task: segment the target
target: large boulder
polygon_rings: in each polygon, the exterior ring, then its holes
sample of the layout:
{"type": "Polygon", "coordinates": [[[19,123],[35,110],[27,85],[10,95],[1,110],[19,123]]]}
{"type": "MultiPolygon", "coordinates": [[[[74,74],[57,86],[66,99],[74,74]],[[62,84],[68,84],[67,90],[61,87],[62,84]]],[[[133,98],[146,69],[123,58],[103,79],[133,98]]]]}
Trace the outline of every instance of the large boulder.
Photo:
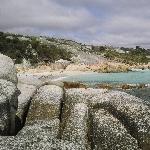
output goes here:
{"type": "Polygon", "coordinates": [[[119,120],[114,117],[105,110],[101,109],[99,110],[93,110],[91,120],[92,132],[93,134],[94,132],[92,142],[93,140],[93,148],[96,150],[101,150],[99,149],[106,150],[110,150],[108,149],[117,150],[139,150],[138,144],[137,140],[133,138],[119,120]]]}
{"type": "Polygon", "coordinates": [[[92,98],[91,98],[90,102],[93,108],[102,108],[109,111],[114,116],[120,120],[126,127],[127,129],[134,138],[137,139],[138,142],[141,148],[145,150],[149,150],[150,148],[150,110],[149,106],[145,105],[141,99],[135,97],[123,92],[115,91],[111,91],[98,96],[100,97],[98,99],[92,98]]]}
{"type": "Polygon", "coordinates": [[[83,146],[76,143],[73,143],[66,140],[61,140],[56,137],[58,137],[59,129],[59,119],[52,119],[54,120],[46,121],[38,121],[31,125],[26,125],[16,136],[12,137],[0,137],[0,150],[52,150],[56,149],[61,150],[83,150],[87,149],[83,146]]]}
{"type": "Polygon", "coordinates": [[[39,121],[39,120],[35,122],[33,123],[35,124],[29,125],[24,126],[22,130],[16,135],[18,136],[27,137],[31,137],[31,139],[34,135],[34,137],[38,137],[39,135],[42,136],[46,136],[52,138],[57,138],[59,135],[59,126],[60,122],[59,119],[54,119],[47,121],[43,120],[45,121],[39,121]]]}
{"type": "Polygon", "coordinates": [[[14,66],[14,64],[11,58],[8,57],[4,55],[0,54],[0,79],[4,79],[5,80],[10,81],[16,84],[17,82],[17,77],[16,70],[14,66]]]}
{"type": "Polygon", "coordinates": [[[0,135],[6,135],[10,134],[15,131],[15,116],[17,108],[18,100],[17,102],[18,91],[16,86],[11,82],[4,80],[0,79],[0,135]]]}
{"type": "Polygon", "coordinates": [[[76,88],[72,88],[74,89],[69,89],[65,90],[65,99],[63,105],[62,118],[61,127],[61,131],[62,139],[68,140],[72,142],[76,142],[84,146],[88,149],[90,149],[90,143],[88,139],[89,133],[89,116],[88,111],[90,107],[89,102],[90,99],[98,94],[101,94],[107,91],[108,90],[102,89],[88,89],[82,88],[78,89],[76,88]]]}
{"type": "MultiPolygon", "coordinates": [[[[73,109],[75,104],[79,103],[83,103],[87,105],[89,110],[91,111],[95,109],[102,109],[106,110],[111,114],[115,117],[114,118],[118,119],[120,123],[122,123],[125,128],[130,134],[133,138],[135,138],[138,142],[139,147],[145,150],[149,150],[150,148],[150,107],[143,103],[144,102],[140,99],[123,92],[115,91],[110,91],[103,89],[93,89],[87,88],[89,89],[70,89],[66,91],[66,97],[64,106],[63,117],[65,121],[71,113],[72,108],[73,109]]],[[[64,129],[64,125],[63,123],[63,127],[64,129]]]]}
{"type": "Polygon", "coordinates": [[[62,133],[62,138],[63,140],[67,140],[72,142],[76,142],[81,145],[82,145],[88,149],[89,149],[90,145],[89,147],[88,138],[88,108],[86,104],[82,103],[77,103],[79,104],[74,104],[76,105],[72,108],[71,113],[67,120],[62,120],[65,121],[65,125],[63,130],[62,133]]]}
{"type": "Polygon", "coordinates": [[[15,116],[18,104],[17,98],[19,94],[19,92],[16,86],[17,82],[17,77],[14,65],[12,60],[8,57],[1,54],[0,55],[0,135],[7,135],[14,134],[15,132],[15,116]]]}
{"type": "Polygon", "coordinates": [[[26,117],[29,109],[30,103],[33,97],[36,92],[36,86],[27,84],[20,83],[19,82],[17,86],[21,93],[18,97],[18,106],[17,115],[19,118],[23,127],[24,123],[25,124],[26,117]]]}
{"type": "Polygon", "coordinates": [[[38,89],[37,92],[33,98],[30,105],[30,109],[29,109],[26,121],[26,125],[29,124],[33,124],[35,121],[40,120],[44,120],[59,119],[60,117],[61,109],[61,105],[63,98],[63,89],[57,86],[53,85],[45,85],[38,89]]]}
{"type": "Polygon", "coordinates": [[[15,136],[13,137],[0,137],[0,150],[52,150],[56,149],[61,150],[86,150],[86,148],[82,145],[65,140],[61,140],[57,138],[59,134],[59,123],[60,123],[59,119],[53,119],[49,121],[42,121],[36,120],[38,121],[33,123],[35,124],[27,125],[15,136]]]}
{"type": "Polygon", "coordinates": [[[26,135],[28,136],[21,135],[14,137],[0,137],[0,150],[85,150],[87,149],[83,146],[75,143],[71,143],[71,142],[54,138],[52,138],[46,135],[41,134],[41,135],[39,134],[35,136],[34,132],[31,136],[26,135]]]}

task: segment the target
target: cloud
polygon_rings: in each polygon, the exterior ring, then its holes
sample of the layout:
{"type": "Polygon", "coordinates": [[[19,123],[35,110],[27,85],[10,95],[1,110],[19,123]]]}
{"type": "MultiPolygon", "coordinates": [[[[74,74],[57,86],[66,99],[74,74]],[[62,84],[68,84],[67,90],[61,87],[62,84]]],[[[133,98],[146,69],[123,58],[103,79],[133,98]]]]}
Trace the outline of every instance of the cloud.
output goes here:
{"type": "Polygon", "coordinates": [[[39,0],[0,0],[0,30],[10,32],[34,35],[46,35],[60,37],[69,38],[86,43],[103,44],[110,44],[116,46],[134,46],[139,44],[148,46],[150,42],[150,10],[149,8],[150,4],[150,0],[142,0],[140,1],[134,0],[97,0],[39,0]]]}

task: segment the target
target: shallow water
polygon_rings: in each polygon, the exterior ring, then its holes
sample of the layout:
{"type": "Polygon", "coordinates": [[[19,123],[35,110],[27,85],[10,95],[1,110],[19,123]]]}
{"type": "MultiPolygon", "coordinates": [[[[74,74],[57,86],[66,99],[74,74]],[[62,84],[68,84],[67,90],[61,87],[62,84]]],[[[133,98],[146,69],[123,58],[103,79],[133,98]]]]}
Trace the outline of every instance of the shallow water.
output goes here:
{"type": "Polygon", "coordinates": [[[123,83],[136,84],[140,83],[145,84],[150,84],[150,70],[146,71],[131,72],[125,73],[91,73],[79,75],[71,76],[64,79],[63,80],[67,81],[82,82],[92,84],[102,83],[119,84],[123,83]]]}
{"type": "MultiPolygon", "coordinates": [[[[91,86],[93,86],[97,84],[102,83],[115,84],[115,85],[118,84],[126,83],[129,84],[150,84],[150,70],[146,70],[142,71],[133,72],[123,73],[91,73],[79,75],[72,76],[62,79],[65,81],[76,82],[80,82],[85,83],[91,86]]],[[[148,88],[142,89],[138,89],[126,90],[125,92],[129,93],[130,94],[140,98],[146,101],[150,102],[150,87],[148,88]]]]}

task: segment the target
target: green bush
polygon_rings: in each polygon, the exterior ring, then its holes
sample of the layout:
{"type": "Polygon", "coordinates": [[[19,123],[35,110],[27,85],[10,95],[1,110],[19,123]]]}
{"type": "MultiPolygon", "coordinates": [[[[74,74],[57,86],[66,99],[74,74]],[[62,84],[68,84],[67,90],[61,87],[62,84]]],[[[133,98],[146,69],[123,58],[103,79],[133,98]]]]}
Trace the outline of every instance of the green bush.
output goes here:
{"type": "Polygon", "coordinates": [[[71,53],[66,51],[66,50],[61,48],[54,45],[48,44],[41,44],[37,39],[36,41],[36,37],[26,37],[31,39],[29,40],[20,40],[17,38],[22,36],[18,35],[17,35],[0,32],[0,53],[1,53],[10,57],[16,60],[16,63],[22,63],[23,57],[31,62],[31,64],[36,64],[36,63],[45,61],[45,60],[49,62],[54,62],[55,60],[62,59],[70,60],[71,56],[71,53]],[[13,38],[10,38],[11,37],[13,38]]]}
{"type": "Polygon", "coordinates": [[[105,52],[104,56],[109,59],[114,60],[118,60],[116,61],[122,62],[128,64],[133,64],[142,63],[146,63],[146,65],[149,61],[149,59],[145,56],[147,56],[145,52],[141,50],[137,51],[139,50],[134,50],[130,51],[127,53],[119,53],[115,51],[111,50],[109,50],[105,52]]]}

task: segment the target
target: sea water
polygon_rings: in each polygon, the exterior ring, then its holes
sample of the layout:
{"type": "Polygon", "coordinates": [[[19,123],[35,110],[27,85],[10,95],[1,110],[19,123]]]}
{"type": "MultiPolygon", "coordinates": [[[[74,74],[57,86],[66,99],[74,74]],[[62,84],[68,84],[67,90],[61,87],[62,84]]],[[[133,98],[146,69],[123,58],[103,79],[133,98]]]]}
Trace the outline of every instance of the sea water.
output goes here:
{"type": "MultiPolygon", "coordinates": [[[[140,71],[131,72],[123,73],[87,73],[80,75],[68,76],[70,77],[64,78],[64,81],[77,82],[81,82],[89,85],[93,85],[93,86],[100,83],[117,84],[149,84],[149,85],[150,86],[150,74],[150,70],[144,70],[140,71]]],[[[141,89],[136,89],[128,90],[124,91],[130,94],[138,97],[146,101],[150,102],[150,87],[141,89]]]]}
{"type": "Polygon", "coordinates": [[[92,84],[102,83],[119,84],[123,83],[134,84],[150,84],[150,70],[145,70],[143,71],[130,72],[124,73],[90,73],[79,75],[70,76],[64,79],[66,81],[78,82],[82,82],[92,84]]]}

